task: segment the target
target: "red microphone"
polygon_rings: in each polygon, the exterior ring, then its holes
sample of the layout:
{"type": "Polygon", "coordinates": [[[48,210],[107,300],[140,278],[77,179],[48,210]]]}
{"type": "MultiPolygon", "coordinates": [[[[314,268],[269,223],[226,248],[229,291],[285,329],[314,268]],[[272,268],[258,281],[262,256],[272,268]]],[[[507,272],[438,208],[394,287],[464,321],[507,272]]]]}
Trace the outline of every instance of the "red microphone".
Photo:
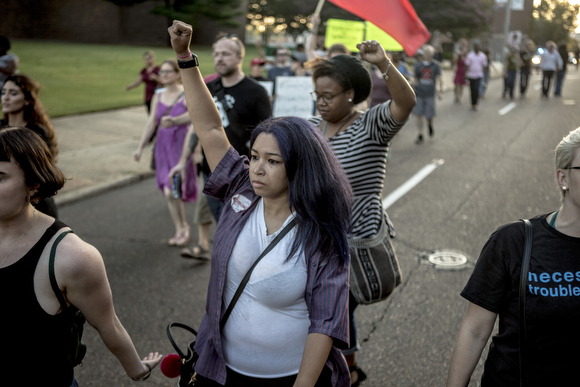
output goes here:
{"type": "Polygon", "coordinates": [[[162,360],[160,366],[161,371],[166,377],[171,378],[175,378],[181,375],[181,368],[182,364],[180,356],[177,354],[167,354],[162,360]]]}

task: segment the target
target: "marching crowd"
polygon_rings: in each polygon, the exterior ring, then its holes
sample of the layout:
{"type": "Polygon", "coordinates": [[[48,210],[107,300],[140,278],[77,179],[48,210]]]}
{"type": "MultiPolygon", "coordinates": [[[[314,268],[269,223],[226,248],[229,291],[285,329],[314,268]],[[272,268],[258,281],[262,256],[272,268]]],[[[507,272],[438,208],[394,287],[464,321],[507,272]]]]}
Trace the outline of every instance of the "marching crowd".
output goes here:
{"type": "MultiPolygon", "coordinates": [[[[436,99],[441,97],[443,82],[435,48],[426,44],[411,71],[398,54],[388,54],[376,40],[358,43],[359,58],[340,45],[318,54],[310,44],[293,54],[279,47],[267,75],[263,78],[265,58],[253,58],[249,77],[242,70],[246,46],[236,35],[220,36],[212,46],[215,74],[202,77],[197,56],[190,51],[192,27],[176,20],[168,30],[176,57],[156,65],[154,52],[144,53],[145,66],[128,90],[145,83],[145,101],[149,117],[133,159],[140,161],[145,145],[155,144],[151,166],[155,170],[157,186],[166,199],[175,230],[167,244],[182,247],[181,257],[210,262],[211,270],[205,315],[199,328],[195,349],[198,356],[193,373],[194,386],[359,386],[367,377],[354,356],[358,350],[355,308],[387,298],[389,293],[374,294],[374,286],[394,287],[402,281],[391,241],[395,230],[381,202],[390,142],[413,113],[418,121],[417,145],[424,141],[424,126],[433,137],[436,99]],[[315,115],[309,118],[271,117],[276,88],[269,93],[259,84],[287,75],[312,76],[315,115]],[[355,279],[367,262],[381,266],[386,259],[390,284],[373,282],[369,288],[355,279]],[[184,202],[195,202],[196,244],[188,248],[191,238],[184,202]],[[213,221],[217,225],[211,248],[209,230],[213,221]]],[[[11,53],[8,40],[0,36],[0,54],[3,120],[0,131],[0,289],[19,296],[1,298],[5,310],[22,311],[17,318],[4,318],[0,324],[5,344],[0,363],[17,376],[27,372],[29,364],[16,361],[26,356],[29,345],[50,348],[51,355],[36,367],[57,386],[76,386],[73,369],[79,360],[80,336],[85,318],[135,382],[145,380],[163,357],[154,351],[141,359],[116,314],[101,255],[60,221],[52,198],[65,182],[56,162],[58,147],[55,131],[38,98],[38,85],[26,75],[16,74],[19,59],[11,53]]],[[[580,245],[580,175],[580,132],[577,128],[556,147],[556,175],[563,203],[558,210],[531,219],[529,237],[523,222],[502,226],[490,237],[462,294],[470,303],[450,361],[447,386],[466,386],[499,317],[499,329],[486,360],[482,386],[518,385],[524,379],[530,386],[567,385],[574,379],[575,357],[566,355],[563,345],[580,344],[576,326],[580,319],[574,296],[579,294],[580,264],[575,261],[580,245]],[[545,283],[568,283],[566,297],[555,297],[545,283]],[[531,255],[523,251],[526,240],[534,241],[531,255]]],[[[476,111],[489,81],[491,52],[475,43],[470,51],[462,40],[454,55],[455,103],[461,103],[463,86],[469,84],[472,110],[476,111]]],[[[529,40],[522,49],[509,45],[505,57],[503,98],[513,98],[518,69],[520,73],[520,96],[525,98],[535,47],[529,40]]],[[[543,97],[548,98],[551,80],[556,75],[555,95],[561,95],[566,67],[553,42],[548,42],[540,63],[543,73],[543,97]]],[[[383,280],[383,274],[361,271],[366,281],[383,280]]]]}

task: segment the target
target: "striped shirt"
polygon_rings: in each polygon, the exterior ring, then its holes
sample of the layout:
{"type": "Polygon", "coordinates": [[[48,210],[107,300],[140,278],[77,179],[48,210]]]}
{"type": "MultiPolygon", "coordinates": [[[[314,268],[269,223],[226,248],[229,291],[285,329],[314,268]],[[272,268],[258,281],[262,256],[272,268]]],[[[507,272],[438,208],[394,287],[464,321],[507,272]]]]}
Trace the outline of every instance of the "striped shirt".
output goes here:
{"type": "MultiPolygon", "coordinates": [[[[247,157],[240,157],[232,146],[210,176],[205,186],[204,193],[223,200],[225,205],[216,229],[211,262],[211,272],[207,296],[206,311],[198,332],[194,350],[200,355],[194,369],[198,374],[222,384],[226,383],[226,370],[220,332],[220,319],[227,306],[223,301],[227,265],[236,241],[251,213],[255,209],[260,198],[254,191],[249,179],[249,165],[247,157]]],[[[320,333],[333,338],[333,345],[326,365],[332,372],[332,384],[336,387],[349,387],[349,371],[346,363],[338,348],[347,348],[349,340],[348,317],[348,297],[349,262],[341,264],[337,256],[332,259],[323,260],[316,246],[309,244],[303,247],[307,266],[307,279],[305,296],[310,322],[308,333],[320,333]]]]}
{"type": "MultiPolygon", "coordinates": [[[[386,171],[387,155],[391,139],[395,136],[405,123],[398,123],[392,116],[390,109],[391,100],[366,111],[345,130],[329,139],[334,151],[350,180],[354,196],[352,211],[353,225],[352,233],[354,238],[366,238],[376,235],[379,231],[382,219],[385,215],[382,206],[382,193],[386,171]]],[[[322,122],[322,118],[318,116],[308,119],[318,128],[322,122]]]]}

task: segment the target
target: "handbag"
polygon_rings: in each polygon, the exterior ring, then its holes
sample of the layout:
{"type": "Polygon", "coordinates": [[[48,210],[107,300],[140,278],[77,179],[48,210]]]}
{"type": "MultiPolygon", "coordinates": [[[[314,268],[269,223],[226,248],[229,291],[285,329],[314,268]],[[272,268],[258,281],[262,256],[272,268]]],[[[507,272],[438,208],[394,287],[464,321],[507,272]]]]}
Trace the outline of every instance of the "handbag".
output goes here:
{"type": "MultiPolygon", "coordinates": [[[[197,332],[188,325],[176,322],[173,322],[168,325],[166,330],[168,338],[178,355],[181,363],[179,376],[180,378],[178,383],[179,387],[195,386],[196,377],[195,364],[199,357],[194,348],[195,344],[195,340],[191,341],[187,347],[186,355],[177,345],[173,337],[171,329],[175,327],[184,329],[196,336],[197,332]]],[[[249,280],[254,269],[262,258],[270,252],[280,241],[296,224],[295,217],[276,237],[264,250],[248,270],[238,287],[233,297],[220,321],[220,331],[223,329],[235,305],[242,293],[249,280]]]]}
{"type": "Polygon", "coordinates": [[[61,292],[55,277],[54,264],[56,249],[61,240],[68,234],[74,231],[68,230],[69,231],[62,232],[56,239],[51,249],[49,259],[49,274],[51,286],[58,300],[63,312],[69,315],[69,319],[71,322],[70,333],[68,339],[68,360],[72,367],[82,364],[82,361],[86,353],[87,349],[86,345],[82,342],[82,338],[84,326],[86,320],[81,311],[72,304],[69,306],[64,299],[61,292]]]}
{"type": "Polygon", "coordinates": [[[524,253],[522,261],[519,288],[518,316],[519,320],[519,342],[520,382],[520,386],[524,387],[528,385],[527,363],[527,351],[526,328],[525,307],[526,293],[527,289],[526,282],[527,272],[528,274],[531,255],[533,236],[533,231],[531,223],[528,219],[523,219],[525,226],[524,253]]]}
{"type": "Polygon", "coordinates": [[[371,304],[386,299],[401,282],[402,278],[398,260],[391,242],[385,220],[383,218],[379,232],[374,236],[370,238],[349,238],[349,245],[351,257],[350,278],[350,289],[356,301],[360,304],[371,304]]]}

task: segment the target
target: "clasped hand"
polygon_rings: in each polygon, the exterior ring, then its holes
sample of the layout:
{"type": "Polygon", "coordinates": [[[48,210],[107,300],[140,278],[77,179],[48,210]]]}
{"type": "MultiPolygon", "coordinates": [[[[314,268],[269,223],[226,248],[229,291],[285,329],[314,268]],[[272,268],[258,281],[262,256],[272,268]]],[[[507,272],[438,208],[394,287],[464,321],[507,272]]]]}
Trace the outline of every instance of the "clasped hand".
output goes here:
{"type": "Polygon", "coordinates": [[[163,116],[160,121],[161,126],[166,127],[164,128],[169,128],[176,125],[175,124],[173,117],[167,116],[163,116]]]}

